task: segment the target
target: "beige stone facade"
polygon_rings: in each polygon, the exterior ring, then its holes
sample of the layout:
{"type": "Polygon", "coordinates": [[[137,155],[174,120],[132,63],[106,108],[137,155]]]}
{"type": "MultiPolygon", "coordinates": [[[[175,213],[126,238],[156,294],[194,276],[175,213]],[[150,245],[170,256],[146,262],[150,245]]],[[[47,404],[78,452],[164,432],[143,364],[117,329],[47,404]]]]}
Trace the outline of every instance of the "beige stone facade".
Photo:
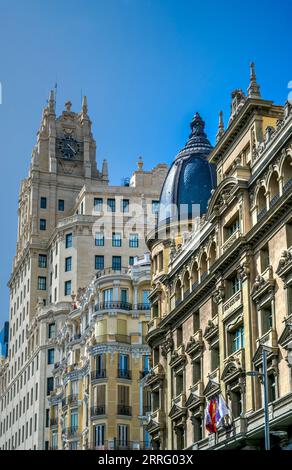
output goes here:
{"type": "Polygon", "coordinates": [[[290,356],[292,332],[292,109],[288,101],[283,108],[261,98],[252,67],[250,84],[247,95],[237,89],[232,95],[231,117],[225,131],[221,119],[216,145],[209,155],[209,162],[216,164],[217,186],[210,196],[207,213],[201,218],[193,232],[182,234],[174,240],[171,236],[171,226],[167,227],[169,236],[161,235],[165,227],[159,226],[146,238],[152,259],[151,321],[146,339],[152,350],[153,368],[146,381],[151,390],[151,415],[147,428],[150,434],[153,448],[168,449],[193,449],[264,448],[264,434],[263,387],[259,378],[262,371],[262,347],[268,345],[268,390],[271,445],[281,445],[288,448],[292,441],[292,381],[290,356]],[[208,400],[221,392],[232,413],[232,426],[210,435],[205,427],[205,411],[208,400]],[[245,375],[254,370],[258,376],[245,375]]]}
{"type": "Polygon", "coordinates": [[[56,337],[58,359],[54,367],[55,388],[50,397],[51,408],[50,413],[51,449],[82,449],[143,449],[151,447],[146,427],[149,407],[149,395],[144,386],[144,378],[149,370],[150,349],[144,341],[150,316],[150,305],[148,299],[150,288],[150,261],[149,254],[135,259],[135,263],[131,268],[119,271],[109,268],[99,271],[87,288],[80,292],[72,304],[72,308],[62,329],[56,337]]]}
{"type": "Polygon", "coordinates": [[[33,150],[28,177],[20,183],[17,244],[12,273],[9,281],[10,295],[10,322],[9,357],[0,367],[0,449],[43,449],[49,447],[49,406],[48,397],[54,386],[53,370],[54,364],[55,333],[62,327],[71,309],[72,295],[88,285],[97,269],[112,268],[119,270],[132,264],[135,256],[143,254],[146,250],[144,239],[144,224],[138,225],[133,217],[133,206],[142,207],[145,220],[150,223],[154,220],[161,187],[167,170],[167,165],[159,164],[151,171],[144,171],[142,159],[138,163],[138,168],[124,186],[109,186],[107,164],[104,160],[99,170],[96,165],[96,144],[91,131],[91,122],[88,115],[86,98],[84,98],[81,111],[77,113],[71,110],[71,103],[67,102],[61,115],[56,117],[53,91],[43,112],[41,125],[37,135],[37,143],[33,150]]]}

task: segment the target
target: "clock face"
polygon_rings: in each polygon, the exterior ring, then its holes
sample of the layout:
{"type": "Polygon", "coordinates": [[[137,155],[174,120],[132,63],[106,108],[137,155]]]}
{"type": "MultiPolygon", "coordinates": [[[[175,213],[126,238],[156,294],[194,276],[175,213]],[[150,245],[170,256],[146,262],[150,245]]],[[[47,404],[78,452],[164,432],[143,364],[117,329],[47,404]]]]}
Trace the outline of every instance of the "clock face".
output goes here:
{"type": "Polygon", "coordinates": [[[57,147],[62,156],[62,158],[67,159],[72,159],[76,158],[80,151],[80,144],[74,139],[69,135],[67,135],[63,138],[58,140],[57,143],[57,147]]]}

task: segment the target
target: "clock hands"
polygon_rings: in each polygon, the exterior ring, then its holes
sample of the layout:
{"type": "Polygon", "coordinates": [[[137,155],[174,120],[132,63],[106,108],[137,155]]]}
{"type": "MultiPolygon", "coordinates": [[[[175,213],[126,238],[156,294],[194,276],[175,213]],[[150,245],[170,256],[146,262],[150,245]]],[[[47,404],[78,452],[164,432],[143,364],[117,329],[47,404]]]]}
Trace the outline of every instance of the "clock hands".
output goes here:
{"type": "Polygon", "coordinates": [[[77,153],[75,149],[73,149],[71,145],[68,143],[67,142],[67,147],[71,149],[74,154],[76,155],[76,153],[77,153]]]}

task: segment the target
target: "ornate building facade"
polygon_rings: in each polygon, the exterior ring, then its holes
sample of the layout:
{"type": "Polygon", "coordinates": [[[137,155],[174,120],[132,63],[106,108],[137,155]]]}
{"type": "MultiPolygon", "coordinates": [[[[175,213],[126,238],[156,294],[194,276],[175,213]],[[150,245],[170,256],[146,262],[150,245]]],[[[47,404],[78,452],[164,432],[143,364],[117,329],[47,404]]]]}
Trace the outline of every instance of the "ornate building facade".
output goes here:
{"type": "MultiPolygon", "coordinates": [[[[152,260],[151,321],[146,339],[152,350],[153,367],[145,382],[151,389],[151,413],[147,427],[150,434],[153,448],[168,449],[199,449],[264,448],[264,434],[263,387],[260,380],[262,371],[262,348],[267,346],[269,416],[272,447],[281,440],[281,447],[292,445],[292,380],[291,365],[288,359],[292,343],[292,110],[288,101],[283,107],[262,99],[252,63],[248,94],[236,89],[232,94],[231,111],[228,127],[224,129],[221,112],[216,147],[207,146],[202,119],[196,115],[191,125],[195,140],[193,146],[187,144],[176,160],[193,158],[193,154],[216,166],[217,186],[213,188],[207,171],[203,179],[198,173],[194,177],[193,193],[187,199],[203,204],[202,214],[197,219],[193,231],[172,236],[172,221],[161,216],[155,229],[146,237],[152,260]],[[206,432],[204,415],[207,401],[221,392],[232,413],[232,426],[213,434],[206,432]],[[204,208],[199,186],[209,189],[209,200],[204,208]]],[[[183,171],[177,163],[174,170],[169,171],[165,184],[173,202],[185,202],[175,181],[183,178],[175,173],[183,171]]]]}
{"type": "Polygon", "coordinates": [[[150,288],[150,259],[148,254],[136,259],[133,267],[117,271],[110,268],[98,272],[87,288],[80,291],[65,322],[56,339],[58,359],[54,367],[55,388],[50,397],[51,408],[50,413],[51,449],[141,449],[150,448],[150,443],[146,429],[147,415],[150,410],[148,393],[144,386],[144,378],[149,371],[149,363],[150,349],[145,342],[147,327],[150,317],[150,305],[148,299],[150,288]]]}
{"type": "Polygon", "coordinates": [[[8,358],[0,364],[0,449],[44,449],[49,447],[50,434],[49,425],[49,395],[54,389],[54,371],[56,337],[71,310],[72,295],[89,284],[95,271],[108,268],[118,271],[132,264],[135,256],[142,254],[146,251],[144,239],[145,227],[131,222],[133,218],[133,206],[141,208],[148,221],[154,219],[160,192],[167,168],[164,164],[157,165],[152,171],[144,171],[141,158],[130,180],[123,186],[109,186],[107,164],[104,160],[100,170],[96,165],[96,143],[93,137],[85,96],[80,112],[73,112],[69,101],[60,116],[56,116],[54,92],[52,92],[43,113],[41,125],[37,135],[37,143],[33,150],[28,177],[20,183],[17,244],[12,273],[9,282],[10,295],[9,340],[8,358]]]}

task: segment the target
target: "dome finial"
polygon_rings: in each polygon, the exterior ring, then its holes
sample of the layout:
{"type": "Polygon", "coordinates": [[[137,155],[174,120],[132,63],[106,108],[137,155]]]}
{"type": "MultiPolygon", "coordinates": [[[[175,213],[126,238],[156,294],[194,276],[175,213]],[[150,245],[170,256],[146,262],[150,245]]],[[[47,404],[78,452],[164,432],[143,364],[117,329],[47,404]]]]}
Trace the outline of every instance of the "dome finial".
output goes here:
{"type": "Polygon", "coordinates": [[[141,171],[142,171],[143,167],[143,161],[142,156],[139,156],[138,161],[138,170],[141,171]]]}
{"type": "Polygon", "coordinates": [[[260,98],[260,87],[256,81],[255,66],[254,62],[251,62],[250,65],[250,82],[247,92],[248,90],[248,95],[249,97],[260,98]]]}
{"type": "Polygon", "coordinates": [[[225,131],[224,128],[223,117],[223,113],[221,110],[219,113],[219,119],[218,130],[216,136],[216,142],[218,143],[221,138],[223,135],[225,131]]]}

